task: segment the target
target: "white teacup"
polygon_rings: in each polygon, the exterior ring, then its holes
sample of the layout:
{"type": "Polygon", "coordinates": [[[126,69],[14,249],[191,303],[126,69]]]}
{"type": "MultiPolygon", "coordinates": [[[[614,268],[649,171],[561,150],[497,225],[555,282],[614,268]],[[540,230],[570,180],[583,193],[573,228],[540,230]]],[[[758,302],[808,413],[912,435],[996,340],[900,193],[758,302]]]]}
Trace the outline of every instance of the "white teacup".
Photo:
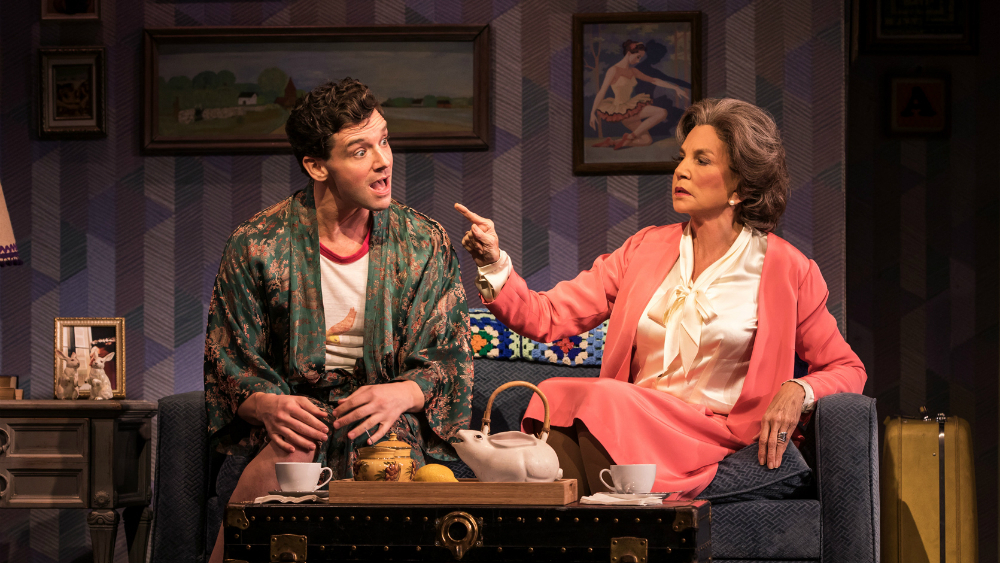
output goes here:
{"type": "Polygon", "coordinates": [[[275,470],[280,489],[284,492],[305,492],[314,491],[326,485],[332,478],[333,474],[331,468],[323,467],[320,463],[300,462],[280,462],[275,464],[275,470]],[[320,482],[323,471],[328,473],[326,479],[320,482]]]}
{"type": "Polygon", "coordinates": [[[656,464],[630,464],[628,465],[613,465],[608,469],[603,469],[600,473],[600,478],[603,484],[612,492],[627,494],[645,494],[651,492],[656,477],[656,464]],[[608,483],[604,476],[605,472],[610,473],[613,485],[608,483]]]}

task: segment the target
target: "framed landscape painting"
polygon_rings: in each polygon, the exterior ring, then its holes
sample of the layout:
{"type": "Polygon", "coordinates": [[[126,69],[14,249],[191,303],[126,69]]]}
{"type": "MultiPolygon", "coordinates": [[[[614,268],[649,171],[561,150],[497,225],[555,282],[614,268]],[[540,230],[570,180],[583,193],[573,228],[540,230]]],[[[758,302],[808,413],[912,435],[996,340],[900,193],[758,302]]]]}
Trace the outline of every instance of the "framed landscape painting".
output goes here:
{"type": "Polygon", "coordinates": [[[671,174],[675,167],[674,159],[679,148],[673,134],[680,117],[692,102],[701,99],[700,12],[643,12],[639,13],[579,14],[573,15],[573,169],[575,174],[671,174]]]}
{"type": "Polygon", "coordinates": [[[381,101],[394,150],[411,151],[458,150],[483,150],[487,148],[489,109],[489,28],[482,26],[432,25],[329,28],[307,27],[253,28],[249,27],[145,29],[145,85],[143,149],[148,154],[274,153],[291,151],[283,127],[290,111],[301,97],[320,84],[350,76],[368,85],[381,101]]]}

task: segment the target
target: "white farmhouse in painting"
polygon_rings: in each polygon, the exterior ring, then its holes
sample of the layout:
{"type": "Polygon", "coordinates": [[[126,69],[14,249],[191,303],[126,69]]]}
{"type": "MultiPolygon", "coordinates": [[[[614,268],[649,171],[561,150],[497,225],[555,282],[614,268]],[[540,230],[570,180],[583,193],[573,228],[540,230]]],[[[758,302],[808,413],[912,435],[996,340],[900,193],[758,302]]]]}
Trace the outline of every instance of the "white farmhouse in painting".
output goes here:
{"type": "Polygon", "coordinates": [[[257,93],[244,92],[239,94],[237,101],[238,105],[257,105],[257,93]]]}

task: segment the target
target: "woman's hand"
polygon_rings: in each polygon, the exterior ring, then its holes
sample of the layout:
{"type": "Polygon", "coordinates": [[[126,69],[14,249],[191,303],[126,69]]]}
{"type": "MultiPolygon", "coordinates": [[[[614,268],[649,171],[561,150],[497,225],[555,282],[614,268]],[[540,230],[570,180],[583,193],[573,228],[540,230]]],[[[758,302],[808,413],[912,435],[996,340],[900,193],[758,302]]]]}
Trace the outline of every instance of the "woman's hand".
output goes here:
{"type": "Polygon", "coordinates": [[[238,409],[238,414],[250,423],[264,426],[271,441],[279,448],[290,453],[297,451],[309,451],[328,438],[329,429],[325,423],[319,419],[328,417],[328,413],[303,396],[257,392],[243,402],[238,409]]]}
{"type": "Polygon", "coordinates": [[[805,391],[799,384],[787,382],[781,386],[779,391],[771,402],[763,416],[759,438],[758,460],[761,465],[766,464],[769,469],[774,469],[780,466],[782,457],[792,433],[801,417],[805,391]],[[780,443],[777,439],[779,432],[785,432],[786,439],[780,443]]]}
{"type": "Polygon", "coordinates": [[[596,112],[591,112],[589,120],[589,124],[591,128],[596,130],[597,128],[597,121],[596,112]]]}
{"type": "Polygon", "coordinates": [[[477,265],[481,267],[497,262],[500,258],[499,243],[493,221],[484,218],[472,212],[462,204],[457,203],[453,206],[471,222],[471,228],[465,234],[461,242],[463,246],[473,257],[477,265]]]}
{"type": "Polygon", "coordinates": [[[424,397],[419,385],[412,381],[400,381],[396,382],[364,386],[359,388],[347,398],[340,401],[333,414],[338,418],[334,423],[334,428],[338,429],[358,421],[363,421],[349,432],[347,437],[353,440],[378,424],[378,430],[370,434],[369,444],[374,444],[386,434],[400,416],[405,412],[414,412],[424,407],[424,397]]]}

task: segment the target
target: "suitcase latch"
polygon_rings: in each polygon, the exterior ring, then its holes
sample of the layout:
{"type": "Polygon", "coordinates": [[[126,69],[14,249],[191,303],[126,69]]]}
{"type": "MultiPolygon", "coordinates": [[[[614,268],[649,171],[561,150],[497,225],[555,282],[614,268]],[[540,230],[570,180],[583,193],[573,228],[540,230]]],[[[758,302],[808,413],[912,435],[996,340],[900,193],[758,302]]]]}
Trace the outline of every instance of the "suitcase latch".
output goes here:
{"type": "Polygon", "coordinates": [[[307,555],[307,536],[302,535],[285,534],[281,535],[272,535],[270,545],[270,562],[274,563],[283,562],[305,562],[307,555]]]}
{"type": "Polygon", "coordinates": [[[610,554],[610,559],[611,563],[646,563],[647,559],[648,546],[648,542],[645,538],[627,537],[621,537],[611,539],[610,554]]]}
{"type": "Polygon", "coordinates": [[[483,543],[480,531],[482,521],[463,511],[454,511],[439,519],[434,520],[437,527],[437,537],[435,543],[438,546],[447,548],[452,554],[456,561],[461,560],[466,553],[474,547],[481,547],[483,543]]]}

